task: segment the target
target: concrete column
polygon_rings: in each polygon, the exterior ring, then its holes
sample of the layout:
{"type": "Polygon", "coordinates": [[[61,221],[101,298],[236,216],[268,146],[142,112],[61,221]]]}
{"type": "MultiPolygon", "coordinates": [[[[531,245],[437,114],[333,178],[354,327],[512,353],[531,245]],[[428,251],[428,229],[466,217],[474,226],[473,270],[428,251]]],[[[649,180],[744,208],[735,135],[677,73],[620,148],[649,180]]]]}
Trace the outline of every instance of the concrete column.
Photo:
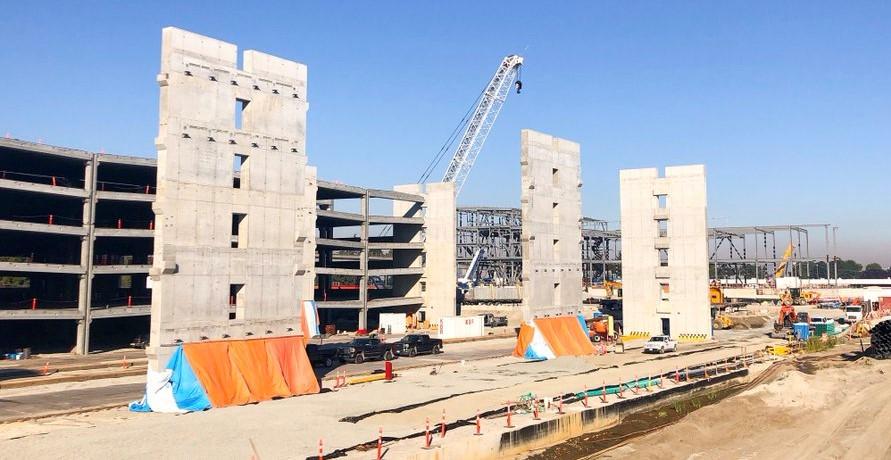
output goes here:
{"type": "Polygon", "coordinates": [[[84,187],[87,192],[87,197],[84,201],[82,225],[87,231],[87,235],[82,238],[80,266],[85,269],[85,274],[81,275],[79,283],[78,308],[81,317],[78,321],[77,338],[74,353],[79,354],[89,354],[90,326],[91,320],[90,313],[92,289],[93,253],[95,210],[96,195],[95,197],[97,161],[95,155],[88,161],[85,167],[84,182],[84,187]]]}
{"type": "Polygon", "coordinates": [[[359,300],[362,306],[359,312],[359,329],[367,329],[367,285],[368,281],[369,227],[368,221],[369,209],[369,197],[366,191],[361,199],[360,206],[360,211],[363,217],[363,220],[360,231],[360,240],[363,246],[360,255],[360,268],[362,275],[359,280],[359,300]]]}

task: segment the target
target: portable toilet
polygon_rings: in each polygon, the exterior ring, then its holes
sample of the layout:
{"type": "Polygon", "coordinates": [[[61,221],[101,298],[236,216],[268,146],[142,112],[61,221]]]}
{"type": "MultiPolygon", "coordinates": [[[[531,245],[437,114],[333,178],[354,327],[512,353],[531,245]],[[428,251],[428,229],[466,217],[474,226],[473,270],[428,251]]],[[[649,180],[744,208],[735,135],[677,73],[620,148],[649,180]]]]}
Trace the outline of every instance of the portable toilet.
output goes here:
{"type": "Polygon", "coordinates": [[[794,335],[800,340],[805,341],[809,339],[810,335],[809,323],[799,323],[794,323],[793,326],[794,335]]]}

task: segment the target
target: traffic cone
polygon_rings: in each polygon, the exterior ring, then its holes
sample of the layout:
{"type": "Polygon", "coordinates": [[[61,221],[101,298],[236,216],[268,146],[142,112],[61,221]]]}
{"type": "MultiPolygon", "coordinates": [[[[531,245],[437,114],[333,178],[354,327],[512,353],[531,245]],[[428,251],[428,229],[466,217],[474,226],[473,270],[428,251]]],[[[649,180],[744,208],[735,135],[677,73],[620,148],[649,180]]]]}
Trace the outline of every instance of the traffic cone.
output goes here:
{"type": "Polygon", "coordinates": [[[382,427],[379,427],[379,436],[377,446],[377,456],[376,460],[381,460],[382,458],[382,427]]]}
{"type": "Polygon", "coordinates": [[[431,447],[432,437],[430,433],[430,425],[429,418],[428,416],[425,420],[425,443],[423,448],[426,449],[430,449],[431,447]]]}
{"type": "Polygon", "coordinates": [[[475,427],[475,431],[474,435],[478,436],[482,435],[481,430],[481,423],[480,419],[479,410],[477,410],[476,416],[475,427]]]}

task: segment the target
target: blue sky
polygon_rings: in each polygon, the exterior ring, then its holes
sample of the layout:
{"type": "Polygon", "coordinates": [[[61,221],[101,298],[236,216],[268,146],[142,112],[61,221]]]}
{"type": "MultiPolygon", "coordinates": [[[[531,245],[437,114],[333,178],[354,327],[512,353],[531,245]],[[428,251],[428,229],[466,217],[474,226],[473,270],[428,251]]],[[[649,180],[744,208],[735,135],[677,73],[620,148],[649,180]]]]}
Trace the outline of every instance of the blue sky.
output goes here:
{"type": "Polygon", "coordinates": [[[891,110],[891,3],[879,2],[335,2],[228,3],[215,1],[152,4],[135,2],[7,2],[0,23],[5,111],[0,112],[0,131],[18,138],[106,152],[153,156],[156,133],[160,29],[170,24],[309,65],[309,157],[324,179],[375,187],[414,182],[505,55],[516,52],[525,55],[523,95],[511,95],[459,199],[462,204],[505,206],[519,205],[519,130],[530,127],[581,143],[585,215],[618,221],[618,169],[705,162],[708,173],[710,225],[736,225],[827,222],[839,225],[840,256],[891,264],[891,110]]]}

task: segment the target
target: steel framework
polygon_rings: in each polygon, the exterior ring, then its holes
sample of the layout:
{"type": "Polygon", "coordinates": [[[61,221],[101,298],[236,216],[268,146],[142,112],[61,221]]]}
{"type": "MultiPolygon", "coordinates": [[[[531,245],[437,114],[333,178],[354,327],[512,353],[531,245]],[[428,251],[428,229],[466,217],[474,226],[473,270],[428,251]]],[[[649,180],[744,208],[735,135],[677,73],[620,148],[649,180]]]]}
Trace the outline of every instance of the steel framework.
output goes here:
{"type": "Polygon", "coordinates": [[[835,275],[828,273],[818,273],[815,263],[824,262],[828,268],[835,260],[835,228],[828,224],[788,224],[786,225],[760,226],[717,227],[709,230],[709,244],[711,272],[712,279],[727,279],[736,283],[744,284],[761,279],[772,279],[778,266],[783,262],[783,253],[791,243],[792,251],[784,275],[812,279],[812,275],[829,278],[837,278],[837,266],[835,275]],[[818,233],[822,229],[823,244],[811,249],[811,233],[818,233]]]}
{"type": "MultiPolygon", "coordinates": [[[[747,284],[772,279],[786,248],[791,243],[793,249],[784,275],[805,278],[837,278],[835,250],[836,227],[829,224],[718,227],[709,229],[709,251],[710,273],[713,279],[720,279],[737,284],[747,284]],[[817,271],[817,263],[824,263],[835,270],[834,274],[817,271]],[[822,245],[817,240],[812,248],[811,235],[822,236],[822,245]]],[[[464,273],[478,248],[484,249],[486,257],[482,260],[477,276],[482,282],[504,285],[518,284],[522,271],[521,214],[518,208],[460,207],[457,211],[457,257],[458,273],[464,273]]],[[[610,230],[606,221],[583,217],[580,249],[582,253],[583,278],[586,285],[601,283],[605,279],[621,279],[621,235],[619,230],[610,230]]]]}
{"type": "MultiPolygon", "coordinates": [[[[476,250],[482,248],[485,252],[485,256],[480,263],[477,275],[482,282],[503,285],[513,285],[518,283],[522,274],[521,213],[518,208],[460,207],[457,211],[457,258],[458,272],[463,274],[471,262],[476,250]]],[[[602,282],[605,273],[608,279],[614,279],[620,276],[621,265],[620,240],[618,231],[609,229],[606,221],[583,217],[580,247],[583,264],[583,277],[586,284],[602,282]]]]}

